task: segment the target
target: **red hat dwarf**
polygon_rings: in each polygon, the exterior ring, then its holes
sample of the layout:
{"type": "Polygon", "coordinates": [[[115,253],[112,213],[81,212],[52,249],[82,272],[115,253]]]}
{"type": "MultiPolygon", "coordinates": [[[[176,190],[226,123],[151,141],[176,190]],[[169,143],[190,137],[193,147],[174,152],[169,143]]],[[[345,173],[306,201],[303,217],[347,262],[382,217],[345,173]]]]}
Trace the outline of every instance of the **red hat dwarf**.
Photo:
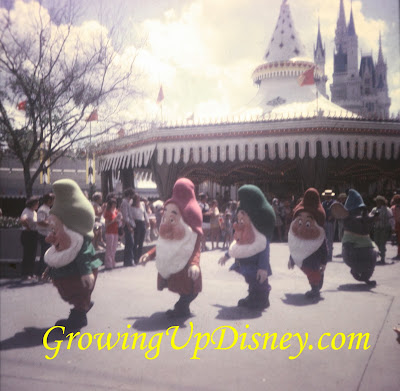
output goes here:
{"type": "Polygon", "coordinates": [[[198,203],[196,199],[195,192],[195,188],[193,182],[186,178],[179,178],[176,182],[173,188],[173,192],[172,197],[165,202],[164,206],[170,203],[173,203],[177,205],[182,216],[184,222],[191,227],[191,229],[201,235],[203,235],[202,226],[202,212],[198,203]]]}
{"type": "Polygon", "coordinates": [[[304,211],[310,213],[314,218],[319,226],[324,226],[326,216],[325,211],[321,203],[320,198],[318,191],[314,188],[310,188],[306,190],[303,198],[299,204],[294,207],[293,213],[294,219],[300,212],[304,211]]]}

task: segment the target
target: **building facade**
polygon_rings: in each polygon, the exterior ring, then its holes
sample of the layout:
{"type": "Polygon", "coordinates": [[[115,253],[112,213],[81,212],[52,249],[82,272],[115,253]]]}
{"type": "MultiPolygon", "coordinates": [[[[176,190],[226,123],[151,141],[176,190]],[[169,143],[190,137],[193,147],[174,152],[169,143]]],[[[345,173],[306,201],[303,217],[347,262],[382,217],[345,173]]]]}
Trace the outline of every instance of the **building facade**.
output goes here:
{"type": "Polygon", "coordinates": [[[342,107],[353,112],[369,118],[388,118],[391,101],[388,93],[387,76],[387,65],[383,57],[381,37],[379,35],[379,47],[378,60],[374,62],[372,55],[362,55],[359,66],[358,59],[358,37],[356,33],[355,23],[352,10],[351,10],[349,22],[347,25],[346,20],[343,0],[341,0],[339,13],[335,33],[335,44],[333,81],[330,87],[332,101],[342,107]]]}
{"type": "MultiPolygon", "coordinates": [[[[192,121],[188,123],[155,125],[146,130],[107,142],[107,147],[98,149],[102,179],[103,192],[113,191],[110,178],[118,176],[127,187],[139,171],[150,169],[161,198],[165,200],[171,195],[173,184],[180,177],[188,177],[197,185],[213,183],[225,189],[236,189],[246,183],[256,184],[266,193],[286,196],[290,194],[302,194],[309,186],[322,190],[328,187],[340,192],[351,186],[369,194],[400,188],[400,120],[383,117],[367,118],[361,115],[363,104],[360,98],[362,79],[358,72],[356,38],[353,17],[349,26],[342,23],[344,13],[341,1],[341,18],[337,28],[339,54],[336,59],[337,67],[346,65],[341,73],[351,72],[354,80],[350,84],[345,75],[334,74],[334,83],[342,80],[349,88],[345,95],[355,104],[341,107],[326,98],[325,54],[319,29],[313,60],[306,58],[304,48],[296,31],[287,0],[283,0],[277,22],[264,57],[265,62],[256,67],[252,76],[257,92],[245,111],[231,118],[207,123],[192,121]],[[348,37],[349,31],[352,33],[345,46],[339,43],[339,35],[348,37]],[[304,76],[314,69],[314,75],[306,83],[304,76]]],[[[369,64],[363,64],[363,77],[370,73],[369,64]]],[[[382,84],[386,84],[386,75],[382,74],[382,84]]],[[[348,100],[340,100],[344,105],[348,100]]]]}

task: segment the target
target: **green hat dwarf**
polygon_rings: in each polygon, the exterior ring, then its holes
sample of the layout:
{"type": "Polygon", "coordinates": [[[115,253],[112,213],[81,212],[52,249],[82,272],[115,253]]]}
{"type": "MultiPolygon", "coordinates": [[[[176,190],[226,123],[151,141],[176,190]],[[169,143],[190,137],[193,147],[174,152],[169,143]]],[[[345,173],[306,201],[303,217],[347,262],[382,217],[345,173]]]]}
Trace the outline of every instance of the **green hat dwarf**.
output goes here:
{"type": "Polygon", "coordinates": [[[238,191],[238,195],[240,203],[238,210],[243,210],[248,214],[255,228],[269,239],[272,237],[274,231],[276,215],[272,207],[265,197],[261,190],[256,185],[243,185],[238,191]]]}
{"type": "Polygon", "coordinates": [[[85,196],[76,182],[70,179],[63,179],[56,181],[53,185],[53,189],[55,196],[54,204],[49,213],[58,217],[65,226],[73,231],[85,236],[93,237],[93,229],[95,218],[93,207],[90,202],[85,196]]]}

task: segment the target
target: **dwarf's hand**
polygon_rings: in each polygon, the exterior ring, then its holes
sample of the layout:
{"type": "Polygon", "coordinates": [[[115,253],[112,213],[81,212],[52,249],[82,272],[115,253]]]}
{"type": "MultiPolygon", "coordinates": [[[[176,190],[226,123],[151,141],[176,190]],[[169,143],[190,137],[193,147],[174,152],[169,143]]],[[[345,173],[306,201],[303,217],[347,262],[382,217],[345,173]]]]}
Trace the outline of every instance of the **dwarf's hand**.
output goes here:
{"type": "Polygon", "coordinates": [[[93,274],[87,274],[89,275],[85,275],[81,276],[81,280],[82,284],[86,289],[91,290],[94,288],[95,279],[93,274]]]}
{"type": "Polygon", "coordinates": [[[394,327],[393,329],[397,335],[397,339],[396,339],[399,344],[400,344],[400,327],[394,327]]]}
{"type": "Polygon", "coordinates": [[[225,255],[219,259],[218,264],[223,265],[221,266],[225,265],[226,261],[227,262],[228,259],[225,255]]]}
{"type": "Polygon", "coordinates": [[[292,260],[290,259],[289,258],[288,265],[288,269],[294,269],[294,264],[292,260]]]}
{"type": "Polygon", "coordinates": [[[258,269],[256,278],[259,283],[261,284],[266,281],[268,277],[268,273],[267,271],[262,269],[258,269]]]}
{"type": "Polygon", "coordinates": [[[148,254],[145,254],[141,256],[139,260],[139,264],[142,264],[140,265],[145,266],[148,261],[149,261],[149,257],[148,254]]]}
{"type": "Polygon", "coordinates": [[[200,274],[200,268],[196,265],[191,265],[188,270],[188,275],[193,281],[197,280],[200,274]]]}

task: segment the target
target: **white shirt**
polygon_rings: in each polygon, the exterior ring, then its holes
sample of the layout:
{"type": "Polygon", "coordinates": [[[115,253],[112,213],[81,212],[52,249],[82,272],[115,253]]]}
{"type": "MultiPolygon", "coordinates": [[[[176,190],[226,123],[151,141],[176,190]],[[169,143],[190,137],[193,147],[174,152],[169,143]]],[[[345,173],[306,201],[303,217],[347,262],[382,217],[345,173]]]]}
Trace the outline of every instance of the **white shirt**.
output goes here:
{"type": "Polygon", "coordinates": [[[128,199],[124,198],[120,206],[120,210],[123,220],[124,224],[130,225],[133,229],[136,225],[133,217],[133,213],[132,208],[128,199]]]}
{"type": "Polygon", "coordinates": [[[145,221],[148,222],[148,217],[146,211],[144,202],[140,202],[140,207],[137,207],[133,206],[132,208],[133,216],[135,220],[145,221]]]}
{"type": "MultiPolygon", "coordinates": [[[[50,208],[48,205],[44,204],[38,209],[37,214],[37,222],[47,222],[49,216],[50,208]]],[[[38,233],[44,236],[48,235],[50,231],[50,227],[45,227],[38,224],[37,229],[38,233]]]]}
{"type": "MultiPolygon", "coordinates": [[[[28,226],[30,230],[35,231],[36,229],[37,215],[36,211],[33,210],[29,208],[25,208],[22,213],[21,215],[21,219],[24,217],[26,217],[28,226]]],[[[22,226],[23,231],[28,229],[24,226],[22,226]]]]}

